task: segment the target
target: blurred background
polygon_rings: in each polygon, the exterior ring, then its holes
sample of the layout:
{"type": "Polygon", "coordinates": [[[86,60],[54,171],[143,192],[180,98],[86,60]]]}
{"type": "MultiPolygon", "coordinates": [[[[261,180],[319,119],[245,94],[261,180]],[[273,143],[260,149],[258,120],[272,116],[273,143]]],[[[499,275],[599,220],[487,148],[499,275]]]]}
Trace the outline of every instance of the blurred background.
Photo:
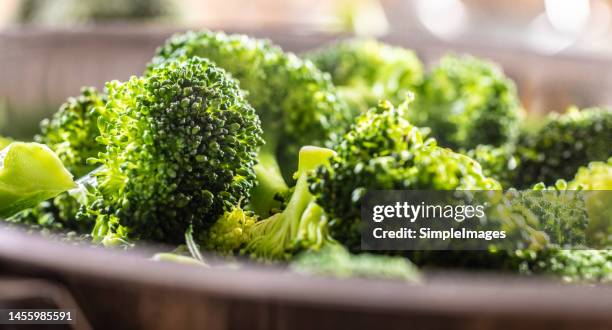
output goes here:
{"type": "Polygon", "coordinates": [[[0,133],[28,139],[36,130],[38,121],[52,113],[67,96],[76,95],[83,84],[102,87],[105,81],[124,78],[141,73],[157,47],[171,34],[189,29],[210,29],[244,33],[272,39],[287,50],[299,52],[311,49],[336,39],[355,35],[376,37],[394,44],[414,49],[426,64],[434,62],[445,52],[469,53],[495,60],[516,81],[525,109],[534,117],[552,111],[562,111],[572,103],[582,107],[612,104],[612,44],[612,0],[412,0],[150,0],[0,0],[0,133]]]}

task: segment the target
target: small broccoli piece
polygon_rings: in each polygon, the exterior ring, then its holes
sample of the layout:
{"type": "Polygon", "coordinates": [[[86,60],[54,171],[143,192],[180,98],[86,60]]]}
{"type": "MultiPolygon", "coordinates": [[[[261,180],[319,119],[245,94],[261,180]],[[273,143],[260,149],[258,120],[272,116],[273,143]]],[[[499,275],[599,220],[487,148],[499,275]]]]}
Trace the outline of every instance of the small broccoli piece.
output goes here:
{"type": "Polygon", "coordinates": [[[395,104],[403,103],[407,93],[416,91],[423,79],[423,65],[413,51],[399,47],[395,47],[375,40],[367,39],[353,39],[338,42],[306,55],[306,58],[311,59],[317,67],[331,75],[334,83],[338,88],[340,95],[359,113],[377,105],[380,100],[386,99],[395,104]]]}
{"type": "Polygon", "coordinates": [[[309,61],[302,60],[293,54],[284,52],[267,40],[255,39],[242,35],[230,35],[212,32],[188,32],[173,37],[157,51],[157,55],[153,58],[151,67],[173,58],[186,58],[197,56],[208,58],[224,69],[240,82],[240,87],[246,91],[247,98],[260,116],[264,133],[265,146],[260,150],[256,169],[259,185],[252,194],[251,205],[258,215],[265,217],[270,216],[270,210],[279,206],[274,198],[277,193],[284,193],[287,189],[286,180],[290,180],[295,168],[299,148],[304,145],[321,145],[338,130],[342,129],[343,124],[348,116],[348,110],[337,98],[335,90],[328,76],[320,71],[309,61]]]}
{"type": "Polygon", "coordinates": [[[338,244],[330,244],[318,251],[307,251],[298,256],[290,265],[290,269],[298,273],[310,275],[344,278],[356,277],[360,278],[383,279],[400,280],[412,282],[419,282],[421,279],[421,275],[416,267],[408,260],[404,258],[379,255],[367,254],[352,255],[342,246],[338,244]]]}
{"type": "Polygon", "coordinates": [[[262,144],[260,122],[254,110],[244,99],[236,83],[208,60],[194,57],[184,61],[167,61],[151,69],[147,77],[133,77],[127,82],[112,81],[106,85],[108,96],[105,116],[99,119],[100,135],[97,141],[106,147],[94,161],[101,167],[91,174],[94,188],[90,194],[84,216],[92,217],[96,222],[93,232],[93,239],[111,244],[125,238],[150,240],[172,243],[182,242],[185,231],[192,224],[196,233],[206,230],[226,211],[248,199],[249,193],[255,183],[254,165],[257,148],[262,144]]]}
{"type": "Polygon", "coordinates": [[[569,182],[570,189],[583,189],[590,221],[587,230],[587,240],[590,247],[608,248],[612,247],[612,211],[609,206],[612,205],[612,157],[606,162],[591,162],[585,167],[581,167],[576,174],[573,180],[569,182]]]}
{"type": "Polygon", "coordinates": [[[497,147],[490,145],[478,145],[476,148],[463,152],[469,157],[478,162],[482,168],[483,174],[496,180],[505,188],[511,188],[514,181],[518,164],[518,160],[514,152],[515,148],[512,144],[507,144],[497,147]]]}
{"type": "Polygon", "coordinates": [[[468,56],[447,55],[427,74],[421,87],[418,91],[414,108],[407,113],[409,121],[418,126],[431,128],[432,135],[437,139],[440,145],[457,150],[461,148],[470,149],[482,144],[488,144],[498,146],[514,142],[517,136],[519,121],[522,112],[520,103],[514,83],[504,75],[500,68],[490,62],[468,56]]]}
{"type": "Polygon", "coordinates": [[[315,203],[313,195],[308,190],[308,175],[319,166],[327,165],[334,152],[328,149],[308,146],[302,148],[299,154],[299,165],[296,173],[297,183],[285,209],[281,213],[277,213],[268,218],[255,223],[251,231],[251,236],[243,252],[248,254],[255,258],[266,260],[274,260],[287,259],[300,250],[307,249],[318,250],[330,240],[327,230],[327,216],[321,207],[315,203]]]}
{"type": "Polygon", "coordinates": [[[608,109],[591,108],[580,111],[573,106],[563,115],[551,114],[540,128],[533,131],[528,131],[522,134],[517,147],[517,155],[520,159],[514,184],[518,188],[526,187],[538,182],[543,182],[548,185],[553,183],[558,179],[570,180],[581,166],[585,165],[592,161],[605,161],[612,156],[612,149],[609,144],[612,139],[612,110],[608,109]]]}
{"type": "MultiPolygon", "coordinates": [[[[104,151],[104,146],[95,141],[100,134],[98,126],[98,118],[104,116],[106,96],[91,87],[84,87],[78,97],[69,97],[52,118],[41,121],[41,133],[35,137],[35,141],[45,144],[55,152],[64,165],[73,175],[80,177],[95,169],[96,165],[87,164],[87,159],[97,156],[99,152],[104,151]]],[[[90,231],[93,224],[89,221],[77,221],[77,214],[81,204],[66,191],[53,199],[14,216],[15,221],[25,224],[37,224],[45,228],[77,230],[81,232],[90,231]]]]}
{"type": "Polygon", "coordinates": [[[77,177],[81,177],[95,169],[96,165],[88,164],[87,159],[97,156],[99,152],[104,151],[104,146],[95,140],[100,134],[98,126],[98,118],[102,116],[105,110],[106,96],[91,87],[84,87],[78,97],[68,99],[50,119],[46,119],[41,122],[41,133],[34,138],[37,142],[45,144],[55,152],[68,170],[77,177]]]}
{"type": "Polygon", "coordinates": [[[54,197],[63,192],[76,187],[71,174],[65,169],[57,155],[46,146],[36,143],[14,142],[0,151],[0,218],[7,218],[22,210],[32,207],[43,201],[54,197]]]}
{"type": "Polygon", "coordinates": [[[529,274],[552,275],[560,278],[566,282],[593,283],[612,283],[612,251],[608,250],[566,250],[552,249],[539,254],[535,257],[526,257],[527,261],[523,262],[522,267],[522,272],[529,274]]]}
{"type": "Polygon", "coordinates": [[[11,139],[0,136],[0,150],[1,150],[8,146],[12,141],[11,139]]]}
{"type": "Polygon", "coordinates": [[[467,157],[435,145],[435,140],[423,141],[419,129],[408,122],[404,117],[406,103],[396,109],[390,102],[381,102],[378,107],[372,109],[360,116],[350,130],[340,139],[335,148],[338,156],[332,157],[330,167],[319,167],[315,175],[310,178],[310,188],[318,203],[331,216],[330,227],[332,236],[353,251],[360,250],[360,208],[362,199],[368,190],[377,189],[485,190],[501,189],[499,183],[483,175],[479,164],[467,157]]]}
{"type": "Polygon", "coordinates": [[[249,240],[251,231],[258,218],[239,207],[235,207],[230,211],[225,212],[212,226],[209,230],[205,232],[199,240],[203,243],[206,250],[218,252],[222,254],[231,254],[241,249],[249,240]]]}

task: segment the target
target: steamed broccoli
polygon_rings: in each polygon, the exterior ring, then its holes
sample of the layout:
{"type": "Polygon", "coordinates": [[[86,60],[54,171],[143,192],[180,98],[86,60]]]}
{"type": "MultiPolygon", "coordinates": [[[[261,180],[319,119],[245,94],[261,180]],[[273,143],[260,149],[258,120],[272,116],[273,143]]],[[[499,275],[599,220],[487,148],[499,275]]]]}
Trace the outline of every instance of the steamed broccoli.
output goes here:
{"type": "Polygon", "coordinates": [[[612,156],[612,148],[609,143],[612,139],[612,110],[608,109],[591,108],[580,111],[573,106],[563,115],[551,114],[540,128],[534,131],[529,131],[522,134],[517,147],[517,152],[519,163],[514,184],[518,187],[525,187],[538,182],[543,182],[547,184],[551,184],[558,179],[570,180],[580,166],[584,166],[592,161],[604,161],[612,156]]]}
{"type": "Polygon", "coordinates": [[[71,175],[65,168],[55,153],[45,146],[37,143],[14,142],[0,151],[0,219],[9,217],[22,210],[32,207],[45,200],[54,197],[63,192],[76,187],[71,175]]]}
{"type": "Polygon", "coordinates": [[[246,91],[246,97],[256,110],[261,118],[264,135],[265,145],[259,153],[259,163],[256,168],[259,183],[252,195],[252,207],[259,215],[267,217],[272,209],[279,205],[274,199],[275,193],[287,191],[287,186],[280,172],[288,180],[296,166],[296,161],[299,149],[304,145],[322,145],[337,130],[342,129],[342,124],[348,116],[346,108],[337,98],[335,90],[328,76],[321,72],[309,61],[303,61],[293,54],[284,52],[278,47],[266,40],[253,39],[243,35],[229,35],[211,32],[189,32],[172,37],[163,47],[158,50],[151,67],[173,58],[186,58],[197,56],[208,58],[224,69],[240,82],[240,87],[246,91]]]}
{"type": "MultiPolygon", "coordinates": [[[[95,140],[100,134],[98,126],[98,118],[104,116],[106,96],[91,87],[84,87],[78,97],[70,97],[61,105],[59,109],[50,119],[46,119],[41,122],[41,133],[34,137],[36,141],[47,145],[55,152],[68,170],[77,177],[81,177],[95,169],[95,165],[88,164],[87,159],[97,156],[105,148],[95,140]]],[[[88,221],[78,221],[77,216],[80,206],[79,201],[67,191],[50,200],[42,203],[15,216],[13,220],[25,224],[37,224],[44,228],[65,229],[77,229],[81,231],[91,231],[92,223],[88,221]]]]}
{"type": "Polygon", "coordinates": [[[497,180],[504,188],[508,188],[512,187],[516,176],[516,169],[518,165],[518,158],[515,153],[515,147],[511,144],[505,144],[498,147],[490,145],[478,145],[476,148],[466,151],[465,154],[476,161],[481,165],[483,173],[487,176],[497,180]]]}
{"type": "Polygon", "coordinates": [[[227,211],[214,223],[210,229],[202,233],[199,241],[203,243],[205,249],[209,251],[214,251],[223,254],[231,254],[241,249],[249,240],[252,229],[257,221],[257,217],[239,207],[234,207],[231,211],[227,211]]]}
{"type": "Polygon", "coordinates": [[[338,155],[332,158],[330,167],[321,166],[310,180],[310,188],[317,201],[331,217],[330,228],[332,236],[347,246],[353,251],[360,249],[360,204],[367,190],[376,189],[487,190],[501,189],[499,183],[483,175],[478,163],[467,157],[437,146],[433,140],[423,141],[419,129],[408,122],[404,117],[406,103],[396,109],[390,102],[385,101],[357,118],[356,122],[346,134],[340,138],[334,149],[338,155]]]}
{"type": "Polygon", "coordinates": [[[470,149],[482,144],[498,146],[514,142],[517,136],[518,126],[521,113],[521,107],[514,83],[504,75],[500,68],[490,62],[468,56],[447,55],[427,74],[422,85],[419,89],[413,109],[407,113],[409,120],[415,125],[431,128],[432,135],[437,138],[440,145],[457,149],[463,148],[470,149]]]}
{"type": "Polygon", "coordinates": [[[249,240],[243,251],[255,258],[267,260],[287,259],[300,250],[305,249],[317,250],[332,240],[327,231],[327,215],[316,202],[308,187],[308,177],[315,168],[328,165],[330,157],[334,155],[333,151],[329,149],[308,146],[301,149],[299,155],[299,163],[296,175],[297,182],[285,209],[281,212],[275,214],[268,218],[255,223],[251,231],[249,240]]]}
{"type": "Polygon", "coordinates": [[[573,180],[569,182],[570,189],[581,189],[585,191],[586,204],[589,215],[589,225],[587,229],[587,237],[589,245],[593,247],[608,248],[612,247],[612,211],[609,206],[612,205],[612,157],[606,162],[592,162],[585,167],[581,167],[576,174],[573,180]]]}
{"type": "Polygon", "coordinates": [[[260,122],[254,110],[244,99],[236,83],[208,60],[194,57],[185,61],[166,61],[151,69],[147,77],[133,77],[127,82],[114,81],[107,83],[108,101],[105,108],[106,115],[99,118],[100,135],[97,140],[106,148],[95,159],[95,163],[102,166],[90,175],[95,188],[90,194],[84,215],[95,218],[94,240],[110,244],[125,237],[176,243],[183,240],[183,234],[191,224],[196,232],[209,228],[220,215],[247,199],[256,179],[253,170],[257,148],[262,144],[260,122]]]}
{"type": "Polygon", "coordinates": [[[338,42],[306,55],[320,69],[331,74],[332,80],[338,88],[340,95],[358,112],[363,112],[377,104],[381,99],[387,99],[396,104],[400,103],[405,99],[408,92],[414,92],[423,81],[423,65],[413,51],[399,47],[391,46],[375,40],[365,39],[352,39],[338,42]]]}
{"type": "Polygon", "coordinates": [[[356,277],[378,279],[389,279],[416,282],[420,281],[421,275],[417,268],[408,260],[404,258],[370,254],[366,254],[352,255],[342,246],[338,244],[330,244],[318,251],[307,251],[298,256],[290,265],[290,269],[299,273],[311,275],[328,276],[340,278],[356,277]]]}
{"type": "Polygon", "coordinates": [[[58,156],[69,171],[77,177],[82,177],[97,167],[87,163],[87,159],[95,157],[104,150],[104,146],[98,143],[96,139],[100,134],[98,126],[98,118],[102,116],[105,110],[106,96],[91,87],[84,87],[78,97],[71,97],[66,100],[52,118],[43,120],[41,124],[41,133],[35,137],[36,141],[50,147],[58,156]]]}

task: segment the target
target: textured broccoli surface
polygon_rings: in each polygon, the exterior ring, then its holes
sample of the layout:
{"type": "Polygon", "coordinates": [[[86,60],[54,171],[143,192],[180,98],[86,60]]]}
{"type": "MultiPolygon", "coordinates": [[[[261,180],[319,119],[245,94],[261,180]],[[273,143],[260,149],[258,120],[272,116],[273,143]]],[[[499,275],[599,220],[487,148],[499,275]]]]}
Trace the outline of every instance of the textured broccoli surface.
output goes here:
{"type": "Polygon", "coordinates": [[[564,114],[551,114],[540,128],[532,131],[527,131],[521,135],[517,149],[519,160],[515,182],[516,187],[526,187],[538,182],[543,182],[548,185],[553,183],[558,179],[570,180],[581,166],[585,166],[592,161],[605,161],[612,156],[612,148],[609,143],[612,139],[612,110],[608,109],[592,108],[580,111],[573,106],[564,114]]]}
{"type": "Polygon", "coordinates": [[[500,68],[491,62],[468,56],[447,55],[427,74],[422,85],[417,94],[416,101],[412,110],[407,113],[409,120],[415,125],[431,128],[432,135],[437,139],[440,145],[457,150],[461,148],[470,149],[482,144],[488,144],[496,146],[514,142],[517,136],[519,121],[522,111],[514,83],[504,75],[500,68]]]}
{"type": "Polygon", "coordinates": [[[590,283],[612,283],[612,250],[565,250],[553,249],[539,254],[536,258],[532,257],[522,263],[521,272],[529,274],[536,274],[554,276],[567,282],[590,283]]]}
{"type": "Polygon", "coordinates": [[[210,61],[195,57],[185,61],[167,61],[151,69],[147,77],[133,77],[127,82],[114,81],[107,84],[108,98],[105,117],[100,119],[100,136],[97,140],[106,148],[94,161],[102,167],[92,174],[96,181],[86,213],[96,219],[93,239],[111,242],[124,235],[133,238],[176,243],[183,240],[183,235],[191,223],[197,232],[207,229],[226,211],[246,200],[255,181],[253,169],[257,149],[262,144],[260,122],[254,110],[244,99],[236,83],[227,77],[224,71],[213,65],[210,61]]]}
{"type": "Polygon", "coordinates": [[[403,102],[408,92],[415,92],[423,79],[423,65],[413,51],[399,47],[395,47],[375,40],[367,39],[353,39],[340,41],[306,55],[306,58],[311,59],[317,67],[330,74],[341,95],[356,112],[365,112],[368,108],[376,106],[380,100],[386,99],[395,104],[403,102]]]}
{"type": "Polygon", "coordinates": [[[447,149],[436,146],[434,140],[423,141],[419,129],[408,122],[404,117],[406,103],[396,109],[390,102],[385,101],[357,118],[356,122],[346,134],[339,139],[334,149],[338,154],[331,159],[330,167],[319,167],[315,175],[310,178],[310,188],[317,201],[331,217],[330,226],[332,236],[347,246],[353,251],[360,249],[360,208],[363,197],[368,190],[382,189],[481,190],[501,189],[499,183],[483,174],[479,164],[467,157],[447,149]]]}
{"type": "Polygon", "coordinates": [[[497,180],[505,188],[511,188],[515,179],[516,174],[516,170],[518,166],[518,158],[515,154],[515,146],[511,144],[506,144],[498,147],[490,145],[479,145],[475,148],[470,150],[464,151],[465,154],[476,161],[481,165],[483,173],[487,176],[497,180]]]}
{"type": "Polygon", "coordinates": [[[87,159],[94,157],[104,150],[104,146],[95,140],[100,134],[98,126],[98,118],[102,116],[105,110],[106,96],[95,89],[90,87],[84,87],[78,97],[72,97],[67,99],[50,119],[46,119],[41,122],[41,133],[34,138],[37,142],[45,144],[55,152],[68,170],[77,177],[82,177],[97,167],[87,163],[87,159]]]}
{"type": "Polygon", "coordinates": [[[290,264],[290,269],[301,274],[341,278],[354,278],[387,279],[417,282],[421,280],[421,275],[416,266],[408,260],[404,258],[370,254],[366,254],[352,255],[342,246],[338,244],[330,244],[318,251],[308,251],[301,254],[290,264]]]}
{"type": "Polygon", "coordinates": [[[316,145],[323,146],[325,141],[343,126],[348,114],[346,107],[338,100],[335,89],[328,76],[320,71],[309,61],[302,60],[293,54],[284,52],[267,40],[255,39],[242,35],[230,35],[212,32],[189,32],[175,36],[159,49],[156,56],[152,61],[152,65],[174,58],[186,58],[197,56],[208,58],[227,71],[240,82],[240,87],[246,91],[247,98],[259,114],[263,126],[265,145],[259,153],[259,164],[256,169],[258,176],[259,185],[252,198],[253,209],[261,216],[268,217],[270,209],[279,206],[274,200],[274,195],[287,189],[285,181],[290,179],[297,165],[298,151],[304,145],[316,145]],[[280,175],[281,170],[285,180],[280,175]]]}
{"type": "Polygon", "coordinates": [[[569,182],[570,189],[581,189],[585,191],[586,204],[589,216],[589,223],[587,231],[587,240],[590,247],[608,248],[612,248],[612,211],[609,206],[612,205],[612,157],[606,162],[591,162],[586,166],[579,169],[573,180],[569,182]]]}
{"type": "Polygon", "coordinates": [[[200,240],[203,244],[206,250],[213,251],[223,254],[231,254],[241,249],[249,240],[251,231],[258,218],[239,207],[236,207],[230,211],[225,212],[212,226],[208,231],[204,232],[200,240]]]}

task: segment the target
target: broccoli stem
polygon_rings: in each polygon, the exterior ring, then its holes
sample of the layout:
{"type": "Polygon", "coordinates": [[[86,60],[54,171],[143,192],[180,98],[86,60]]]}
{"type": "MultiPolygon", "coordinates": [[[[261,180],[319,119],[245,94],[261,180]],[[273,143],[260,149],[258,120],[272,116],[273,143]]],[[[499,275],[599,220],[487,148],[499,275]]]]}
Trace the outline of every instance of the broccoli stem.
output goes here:
{"type": "Polygon", "coordinates": [[[323,237],[327,230],[320,227],[326,225],[326,217],[324,212],[315,202],[314,196],[309,192],[308,173],[320,166],[328,166],[330,157],[336,153],[329,149],[308,146],[300,149],[298,170],[296,174],[297,182],[293,193],[284,211],[274,215],[255,224],[251,234],[251,241],[247,244],[245,251],[256,257],[269,260],[282,259],[290,256],[295,248],[307,248],[324,241],[323,237]]]}
{"type": "Polygon", "coordinates": [[[279,193],[285,192],[289,189],[283,177],[275,155],[276,144],[267,142],[260,150],[258,156],[258,164],[254,166],[257,183],[251,191],[250,207],[259,217],[266,217],[270,216],[271,210],[280,208],[281,204],[275,197],[279,193]]]}

